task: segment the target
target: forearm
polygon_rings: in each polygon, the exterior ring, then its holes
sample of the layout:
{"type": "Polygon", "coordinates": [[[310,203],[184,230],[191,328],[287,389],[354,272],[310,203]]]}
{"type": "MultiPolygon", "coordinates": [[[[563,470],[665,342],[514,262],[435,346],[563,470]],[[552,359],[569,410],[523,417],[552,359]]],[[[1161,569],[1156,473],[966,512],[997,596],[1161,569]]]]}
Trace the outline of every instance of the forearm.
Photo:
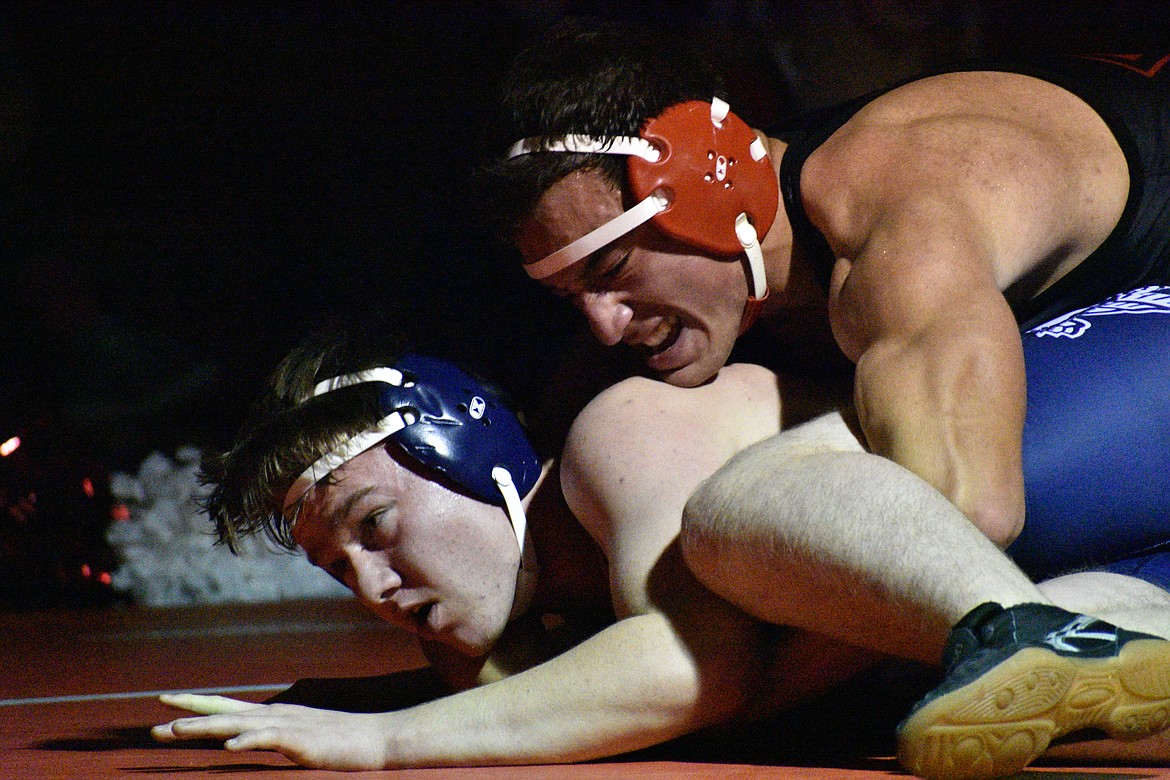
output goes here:
{"type": "Polygon", "coordinates": [[[710,623],[700,638],[682,642],[666,617],[653,613],[623,620],[550,661],[502,680],[399,711],[372,714],[350,714],[286,704],[256,705],[241,703],[229,709],[175,704],[205,716],[181,718],[155,727],[151,733],[161,741],[208,738],[224,740],[229,750],[274,750],[307,767],[344,770],[571,762],[603,757],[655,744],[706,725],[746,713],[756,697],[772,706],[765,685],[767,668],[758,655],[750,620],[741,614],[736,623],[710,623]]]}
{"type": "Polygon", "coordinates": [[[696,663],[690,649],[679,641],[669,621],[659,614],[629,617],[550,661],[501,681],[384,717],[389,755],[393,766],[443,766],[573,762],[604,757],[656,744],[750,710],[749,695],[760,687],[744,680],[756,668],[743,660],[755,656],[732,637],[720,651],[714,644],[694,649],[703,660],[696,663]]]}
{"type": "Polygon", "coordinates": [[[1017,323],[1002,290],[1004,258],[999,225],[982,220],[961,191],[933,186],[929,178],[899,190],[894,202],[885,202],[856,234],[852,259],[841,258],[834,267],[830,308],[833,332],[846,354],[855,362],[855,406],[871,451],[904,466],[941,492],[993,541],[1006,546],[1022,527],[1024,510],[1021,447],[1026,389],[1022,345],[1017,323]]]}
{"type": "Polygon", "coordinates": [[[1025,392],[1022,363],[1015,331],[998,338],[952,337],[947,334],[927,335],[911,344],[876,345],[858,361],[856,396],[858,414],[871,451],[899,463],[939,490],[994,542],[1005,547],[1020,532],[1024,519],[1022,463],[1021,448],[1025,392]]]}

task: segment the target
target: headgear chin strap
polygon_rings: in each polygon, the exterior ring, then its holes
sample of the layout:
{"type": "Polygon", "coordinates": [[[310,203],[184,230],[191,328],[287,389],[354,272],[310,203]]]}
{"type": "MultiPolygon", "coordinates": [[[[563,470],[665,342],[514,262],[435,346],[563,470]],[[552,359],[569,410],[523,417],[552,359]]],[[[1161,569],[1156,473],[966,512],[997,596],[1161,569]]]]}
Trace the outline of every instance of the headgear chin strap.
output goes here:
{"type": "Polygon", "coordinates": [[[504,508],[512,525],[521,554],[521,569],[513,612],[527,605],[535,579],[536,564],[521,498],[535,486],[542,467],[517,418],[488,390],[448,360],[408,353],[392,365],[331,378],[315,385],[312,398],[355,384],[380,383],[379,399],[384,416],[372,427],[345,440],[307,467],[287,491],[282,505],[285,513],[326,475],[388,438],[423,465],[440,473],[475,498],[504,508]]]}
{"type": "Polygon", "coordinates": [[[753,322],[768,292],[760,240],[772,226],[779,203],[778,183],[762,140],[717,97],[710,102],[690,101],[673,106],[644,124],[639,137],[595,137],[580,135],[526,138],[514,144],[507,153],[508,158],[536,152],[562,152],[628,155],[628,179],[632,195],[639,201],[634,207],[541,260],[524,266],[533,279],[542,279],[559,272],[648,221],[669,236],[719,255],[746,254],[750,293],[741,332],[753,322]]]}

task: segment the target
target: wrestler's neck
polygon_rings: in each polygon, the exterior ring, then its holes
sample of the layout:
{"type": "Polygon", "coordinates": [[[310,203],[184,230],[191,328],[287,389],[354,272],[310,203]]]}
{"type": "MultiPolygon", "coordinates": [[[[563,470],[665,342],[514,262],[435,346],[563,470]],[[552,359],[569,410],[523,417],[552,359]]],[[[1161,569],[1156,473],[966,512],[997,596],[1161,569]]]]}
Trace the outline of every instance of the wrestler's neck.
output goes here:
{"type": "MultiPolygon", "coordinates": [[[[818,279],[811,259],[794,244],[792,229],[783,198],[779,198],[776,215],[772,225],[761,244],[763,250],[769,293],[762,319],[784,319],[805,317],[811,311],[823,313],[827,306],[827,293],[818,279]]],[[[778,139],[767,138],[769,156],[778,177],[781,159],[788,145],[778,139]]]]}
{"type": "Polygon", "coordinates": [[[608,585],[608,571],[604,555],[598,545],[571,513],[561,495],[559,470],[554,460],[545,462],[539,482],[524,500],[530,531],[540,571],[530,610],[559,613],[605,611],[611,609],[608,585]]]}

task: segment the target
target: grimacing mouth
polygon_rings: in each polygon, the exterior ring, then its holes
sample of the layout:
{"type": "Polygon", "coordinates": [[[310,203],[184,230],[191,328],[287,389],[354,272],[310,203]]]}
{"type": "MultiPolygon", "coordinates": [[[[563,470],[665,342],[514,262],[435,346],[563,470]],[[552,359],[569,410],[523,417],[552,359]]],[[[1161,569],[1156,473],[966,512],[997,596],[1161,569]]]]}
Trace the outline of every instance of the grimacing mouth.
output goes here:
{"type": "Polygon", "coordinates": [[[651,336],[657,336],[661,333],[660,337],[655,340],[647,339],[641,339],[628,345],[644,354],[655,354],[666,350],[676,342],[682,329],[682,323],[676,318],[672,318],[668,326],[659,326],[652,331],[651,336]]]}
{"type": "Polygon", "coordinates": [[[408,608],[406,612],[416,624],[420,627],[426,624],[426,620],[430,613],[436,602],[432,600],[428,600],[417,604],[408,608]]]}

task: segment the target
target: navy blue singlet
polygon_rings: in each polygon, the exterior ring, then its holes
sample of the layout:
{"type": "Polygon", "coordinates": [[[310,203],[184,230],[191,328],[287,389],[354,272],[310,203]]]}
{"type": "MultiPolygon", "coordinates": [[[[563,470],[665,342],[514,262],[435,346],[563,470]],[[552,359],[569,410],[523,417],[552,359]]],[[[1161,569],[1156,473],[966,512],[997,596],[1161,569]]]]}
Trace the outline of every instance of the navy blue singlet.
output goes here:
{"type": "Polygon", "coordinates": [[[1098,304],[1063,316],[1023,333],[1028,402],[1023,445],[1026,505],[1025,529],[1007,552],[1036,580],[1087,567],[1134,574],[1170,590],[1170,287],[1147,287],[1114,296],[1098,304]]]}

